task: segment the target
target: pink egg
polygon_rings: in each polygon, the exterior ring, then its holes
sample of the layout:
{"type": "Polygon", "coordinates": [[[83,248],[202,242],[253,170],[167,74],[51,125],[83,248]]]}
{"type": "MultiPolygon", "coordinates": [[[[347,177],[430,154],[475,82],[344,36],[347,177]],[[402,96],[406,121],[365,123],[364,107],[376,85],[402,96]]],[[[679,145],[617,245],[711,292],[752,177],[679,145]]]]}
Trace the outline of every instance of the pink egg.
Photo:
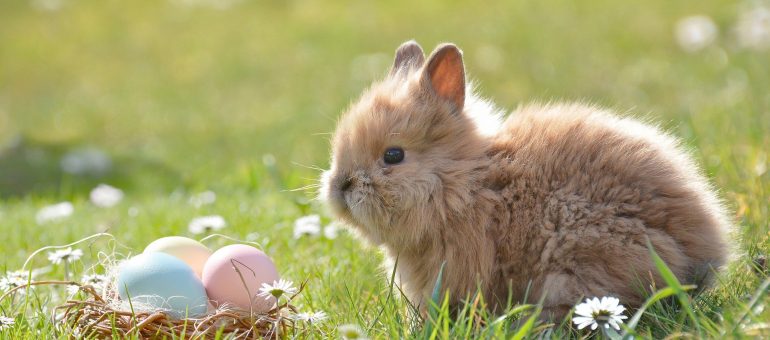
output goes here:
{"type": "Polygon", "coordinates": [[[271,284],[280,278],[276,269],[271,259],[263,252],[251,246],[239,244],[224,247],[214,252],[208,259],[204,265],[202,273],[202,281],[208,295],[214,306],[233,306],[247,311],[252,310],[256,312],[265,312],[271,309],[275,303],[275,299],[271,297],[269,300],[257,295],[263,282],[271,284]]]}

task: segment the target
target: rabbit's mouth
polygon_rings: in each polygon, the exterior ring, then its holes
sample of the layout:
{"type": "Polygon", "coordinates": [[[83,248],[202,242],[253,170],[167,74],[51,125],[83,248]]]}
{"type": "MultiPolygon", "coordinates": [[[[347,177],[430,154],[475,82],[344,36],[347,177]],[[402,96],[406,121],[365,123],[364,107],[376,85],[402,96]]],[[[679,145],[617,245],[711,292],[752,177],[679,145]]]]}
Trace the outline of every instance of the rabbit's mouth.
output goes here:
{"type": "Polygon", "coordinates": [[[322,200],[327,202],[335,215],[339,218],[357,224],[351,209],[358,206],[362,203],[363,198],[354,199],[352,193],[349,187],[345,187],[340,184],[339,176],[334,174],[331,170],[328,170],[323,172],[321,180],[322,184],[321,194],[319,195],[322,200]]]}
{"type": "Polygon", "coordinates": [[[322,187],[321,198],[328,203],[333,213],[339,218],[353,225],[363,227],[375,224],[377,218],[382,212],[380,207],[371,200],[377,196],[372,186],[372,182],[368,175],[360,173],[356,173],[352,176],[348,176],[338,173],[334,173],[330,170],[323,173],[322,178],[322,187]]]}
{"type": "Polygon", "coordinates": [[[351,220],[356,224],[361,225],[368,224],[370,218],[368,200],[367,196],[363,189],[359,188],[341,189],[331,191],[331,198],[332,206],[339,211],[342,216],[351,220]]]}

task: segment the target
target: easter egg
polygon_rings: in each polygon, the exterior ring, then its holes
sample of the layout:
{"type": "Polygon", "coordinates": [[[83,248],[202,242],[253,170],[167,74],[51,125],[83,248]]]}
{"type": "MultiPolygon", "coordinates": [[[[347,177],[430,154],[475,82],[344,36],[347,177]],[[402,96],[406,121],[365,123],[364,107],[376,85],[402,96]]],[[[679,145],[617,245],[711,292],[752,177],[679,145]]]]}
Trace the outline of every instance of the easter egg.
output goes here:
{"type": "Polygon", "coordinates": [[[271,309],[275,303],[275,299],[271,297],[267,299],[257,295],[262,284],[267,283],[271,284],[279,278],[276,268],[271,259],[264,253],[256,248],[241,243],[224,247],[216,251],[210,256],[203,269],[202,281],[209,297],[216,306],[227,306],[236,307],[248,311],[265,312],[271,309]]]}
{"type": "Polygon", "coordinates": [[[162,237],[154,241],[145,248],[144,253],[157,252],[162,252],[176,257],[188,264],[200,279],[203,267],[208,258],[212,254],[211,250],[199,242],[189,238],[178,236],[162,237]]]}
{"type": "Polygon", "coordinates": [[[120,298],[125,301],[130,301],[134,309],[153,311],[164,311],[173,318],[196,317],[206,313],[208,300],[205,289],[201,282],[190,267],[183,261],[171,255],[160,252],[152,252],[137,255],[122,263],[119,268],[117,285],[120,298]]]}

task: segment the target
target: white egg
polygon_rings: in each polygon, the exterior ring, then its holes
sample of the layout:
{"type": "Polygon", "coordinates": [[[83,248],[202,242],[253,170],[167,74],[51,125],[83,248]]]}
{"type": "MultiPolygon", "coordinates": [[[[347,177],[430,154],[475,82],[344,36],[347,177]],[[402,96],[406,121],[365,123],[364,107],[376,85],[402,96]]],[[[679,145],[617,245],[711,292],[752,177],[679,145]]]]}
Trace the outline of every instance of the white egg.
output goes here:
{"type": "Polygon", "coordinates": [[[213,252],[211,250],[199,242],[189,238],[178,236],[171,236],[158,239],[151,243],[145,248],[144,253],[161,252],[177,257],[191,267],[198,278],[201,278],[204,265],[213,252]]]}

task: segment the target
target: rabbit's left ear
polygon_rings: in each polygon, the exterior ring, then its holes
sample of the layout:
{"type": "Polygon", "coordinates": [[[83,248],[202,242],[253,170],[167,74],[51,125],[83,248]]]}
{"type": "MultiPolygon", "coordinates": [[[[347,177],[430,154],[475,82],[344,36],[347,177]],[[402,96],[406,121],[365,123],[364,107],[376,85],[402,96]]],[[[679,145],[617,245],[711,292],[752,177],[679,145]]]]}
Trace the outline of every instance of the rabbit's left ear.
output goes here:
{"type": "Polygon", "coordinates": [[[423,81],[425,81],[430,89],[440,98],[451,101],[459,111],[463,109],[465,98],[465,77],[462,53],[454,44],[443,44],[438,46],[430,56],[425,69],[423,81]]]}
{"type": "Polygon", "coordinates": [[[396,51],[395,60],[389,75],[393,76],[399,74],[405,74],[411,71],[411,69],[415,69],[421,67],[424,61],[424,56],[423,51],[419,44],[413,40],[411,40],[402,44],[396,51]]]}

